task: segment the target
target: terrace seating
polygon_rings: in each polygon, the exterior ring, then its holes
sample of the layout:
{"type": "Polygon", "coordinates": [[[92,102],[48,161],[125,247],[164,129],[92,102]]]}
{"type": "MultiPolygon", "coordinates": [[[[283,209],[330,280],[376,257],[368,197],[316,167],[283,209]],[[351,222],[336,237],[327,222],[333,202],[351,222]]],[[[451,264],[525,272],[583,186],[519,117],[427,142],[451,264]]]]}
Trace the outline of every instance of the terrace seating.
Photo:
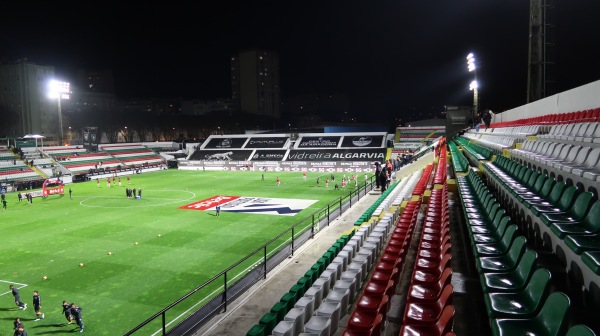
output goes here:
{"type": "Polygon", "coordinates": [[[401,327],[399,334],[399,336],[421,336],[425,335],[432,336],[440,336],[447,335],[447,333],[451,332],[453,317],[454,317],[455,309],[453,305],[447,305],[443,310],[435,324],[420,324],[414,325],[410,324],[406,324],[401,327]]]}
{"type": "Polygon", "coordinates": [[[504,318],[492,319],[491,324],[493,335],[497,336],[504,335],[561,335],[566,332],[568,325],[568,315],[570,311],[570,300],[563,292],[552,292],[548,297],[540,311],[537,315],[527,318],[504,318]]]}
{"type": "Polygon", "coordinates": [[[522,291],[503,293],[497,292],[487,293],[484,297],[488,316],[493,319],[500,318],[511,318],[515,317],[522,318],[526,318],[531,317],[538,313],[549,293],[550,289],[550,284],[551,274],[547,269],[541,268],[535,271],[527,285],[522,291]]]}

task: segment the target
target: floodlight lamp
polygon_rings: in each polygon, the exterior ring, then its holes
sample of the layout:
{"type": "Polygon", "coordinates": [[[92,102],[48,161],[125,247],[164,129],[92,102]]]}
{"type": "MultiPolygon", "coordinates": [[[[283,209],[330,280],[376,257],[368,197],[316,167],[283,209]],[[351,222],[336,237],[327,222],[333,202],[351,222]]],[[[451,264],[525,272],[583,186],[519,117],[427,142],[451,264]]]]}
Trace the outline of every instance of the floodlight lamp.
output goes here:
{"type": "Polygon", "coordinates": [[[473,53],[469,53],[466,58],[467,60],[474,59],[474,55],[473,53]]]}
{"type": "Polygon", "coordinates": [[[477,80],[476,82],[475,80],[471,82],[469,88],[469,90],[475,90],[479,87],[478,86],[477,80]]]}
{"type": "Polygon", "coordinates": [[[475,70],[476,69],[475,64],[471,64],[473,63],[469,64],[468,65],[468,71],[471,72],[475,70]]]}
{"type": "Polygon", "coordinates": [[[55,80],[51,80],[48,85],[49,89],[48,94],[50,98],[55,99],[59,98],[64,99],[69,99],[70,88],[70,84],[67,82],[62,82],[55,80]]]}

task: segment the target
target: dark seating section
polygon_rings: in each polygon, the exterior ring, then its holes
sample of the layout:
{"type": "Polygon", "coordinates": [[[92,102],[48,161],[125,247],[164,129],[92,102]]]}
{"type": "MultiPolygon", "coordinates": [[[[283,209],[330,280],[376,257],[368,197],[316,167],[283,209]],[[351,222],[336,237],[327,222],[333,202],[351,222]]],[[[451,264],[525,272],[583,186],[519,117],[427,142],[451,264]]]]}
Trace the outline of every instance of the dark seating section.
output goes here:
{"type": "Polygon", "coordinates": [[[570,301],[567,295],[559,291],[551,292],[551,274],[546,268],[537,268],[537,253],[526,245],[527,238],[515,233],[517,226],[510,223],[510,219],[477,174],[472,169],[467,176],[458,178],[459,190],[463,205],[463,212],[465,216],[478,271],[480,274],[486,307],[493,335],[565,335],[570,322],[570,301]]]}
{"type": "Polygon", "coordinates": [[[571,272],[586,289],[596,295],[597,290],[600,286],[600,274],[592,261],[587,263],[583,259],[582,252],[600,250],[600,245],[596,244],[600,238],[600,204],[595,193],[580,191],[576,186],[568,186],[563,182],[558,182],[549,176],[541,174],[514,161],[505,157],[497,157],[495,161],[484,166],[486,172],[490,177],[490,183],[500,196],[500,201],[507,205],[513,217],[517,219],[524,232],[537,243],[553,251],[564,263],[566,271],[571,272]]]}

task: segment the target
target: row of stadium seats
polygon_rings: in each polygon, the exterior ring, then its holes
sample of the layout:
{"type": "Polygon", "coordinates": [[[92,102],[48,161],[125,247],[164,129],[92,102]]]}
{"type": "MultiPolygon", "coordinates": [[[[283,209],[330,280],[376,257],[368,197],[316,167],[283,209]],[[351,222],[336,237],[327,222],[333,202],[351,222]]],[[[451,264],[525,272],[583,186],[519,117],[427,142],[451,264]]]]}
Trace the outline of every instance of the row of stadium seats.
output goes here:
{"type": "Polygon", "coordinates": [[[433,184],[443,184],[446,182],[447,174],[447,166],[446,168],[447,160],[447,152],[446,148],[444,144],[437,154],[438,160],[433,180],[433,184]]]}
{"type": "Polygon", "coordinates": [[[487,148],[476,143],[471,142],[465,138],[461,137],[458,137],[454,139],[461,146],[462,146],[466,153],[466,155],[470,156],[474,161],[486,160],[490,160],[493,155],[493,151],[487,148]]]}
{"type": "Polygon", "coordinates": [[[579,181],[583,184],[588,184],[592,181],[600,182],[600,147],[595,148],[588,146],[581,146],[548,141],[526,141],[521,149],[516,149],[511,151],[511,158],[534,169],[542,172],[560,180],[572,180],[579,181]]]}
{"type": "Polygon", "coordinates": [[[319,330],[319,334],[331,334],[338,329],[339,322],[348,312],[350,306],[356,299],[360,289],[374,263],[375,256],[379,254],[387,237],[397,213],[383,213],[378,216],[374,217],[374,213],[381,204],[391,204],[398,194],[408,195],[412,193],[399,191],[409,188],[414,188],[416,178],[412,177],[394,185],[385,191],[355,224],[356,229],[339,239],[311,268],[273,307],[270,312],[264,315],[259,322],[248,331],[247,335],[298,335],[304,332],[319,330]]]}
{"type": "Polygon", "coordinates": [[[591,291],[600,289],[600,260],[597,256],[596,252],[600,251],[600,247],[597,243],[600,236],[600,204],[595,193],[580,191],[576,186],[568,186],[563,182],[558,182],[553,178],[525,167],[507,158],[499,157],[497,161],[485,165],[486,172],[493,178],[491,182],[499,192],[500,198],[519,218],[525,219],[523,227],[529,235],[542,242],[554,252],[565,264],[567,271],[577,270],[583,286],[591,291]]]}
{"type": "Polygon", "coordinates": [[[457,142],[453,140],[448,143],[452,163],[454,171],[462,173],[466,172],[469,166],[469,162],[457,145],[457,142]]]}
{"type": "Polygon", "coordinates": [[[449,264],[452,257],[450,250],[451,246],[450,238],[447,184],[445,182],[442,189],[433,189],[427,205],[427,212],[423,226],[409,288],[406,298],[406,306],[403,318],[403,324],[400,330],[399,336],[419,335],[428,336],[447,336],[455,334],[451,331],[455,309],[452,303],[454,289],[451,283],[452,269],[449,264]]]}
{"type": "Polygon", "coordinates": [[[600,122],[576,122],[578,123],[556,125],[552,126],[548,133],[539,135],[538,138],[541,139],[562,142],[568,143],[569,142],[576,144],[581,142],[586,143],[600,143],[600,126],[599,128],[600,122]]]}
{"type": "Polygon", "coordinates": [[[389,301],[395,293],[403,263],[408,249],[418,215],[421,199],[407,203],[391,232],[391,238],[387,241],[383,253],[377,260],[373,271],[354,309],[351,314],[343,334],[344,336],[361,335],[377,336],[383,333],[383,322],[387,317],[389,301]]]}
{"type": "Polygon", "coordinates": [[[547,114],[547,115],[529,118],[524,118],[512,121],[492,123],[491,126],[495,128],[514,126],[519,126],[535,124],[542,125],[568,124],[575,122],[589,122],[600,121],[600,108],[586,110],[566,113],[554,114],[547,114]]]}
{"type": "Polygon", "coordinates": [[[467,176],[458,177],[459,193],[461,198],[472,248],[484,293],[485,304],[493,335],[523,335],[527,334],[546,335],[595,335],[591,329],[583,325],[574,326],[568,332],[570,303],[569,296],[559,291],[551,292],[551,272],[544,268],[536,269],[537,253],[526,246],[527,239],[517,233],[517,226],[510,223],[510,219],[474,170],[470,170],[467,176]]]}

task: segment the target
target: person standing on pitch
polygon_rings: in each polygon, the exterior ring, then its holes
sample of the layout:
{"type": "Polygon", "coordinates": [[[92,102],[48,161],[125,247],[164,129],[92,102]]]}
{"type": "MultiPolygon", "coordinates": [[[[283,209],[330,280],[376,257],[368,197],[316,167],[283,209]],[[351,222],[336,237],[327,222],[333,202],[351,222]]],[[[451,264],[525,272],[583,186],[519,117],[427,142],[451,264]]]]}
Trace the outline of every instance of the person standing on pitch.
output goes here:
{"type": "Polygon", "coordinates": [[[20,301],[20,294],[18,289],[16,288],[11,284],[9,287],[10,291],[11,290],[14,297],[15,303],[19,308],[24,310],[27,308],[27,304],[20,301]]]}
{"type": "Polygon", "coordinates": [[[69,188],[69,194],[71,200],[72,198],[72,190],[73,189],[69,188]]]}
{"type": "Polygon", "coordinates": [[[42,311],[41,313],[41,299],[37,290],[36,289],[33,293],[33,304],[34,310],[36,314],[36,318],[35,321],[39,321],[40,319],[44,319],[45,315],[42,311]]]}
{"type": "Polygon", "coordinates": [[[216,209],[215,207],[216,211],[216,216],[219,217],[220,215],[221,208],[220,204],[217,204],[216,209]]]}

